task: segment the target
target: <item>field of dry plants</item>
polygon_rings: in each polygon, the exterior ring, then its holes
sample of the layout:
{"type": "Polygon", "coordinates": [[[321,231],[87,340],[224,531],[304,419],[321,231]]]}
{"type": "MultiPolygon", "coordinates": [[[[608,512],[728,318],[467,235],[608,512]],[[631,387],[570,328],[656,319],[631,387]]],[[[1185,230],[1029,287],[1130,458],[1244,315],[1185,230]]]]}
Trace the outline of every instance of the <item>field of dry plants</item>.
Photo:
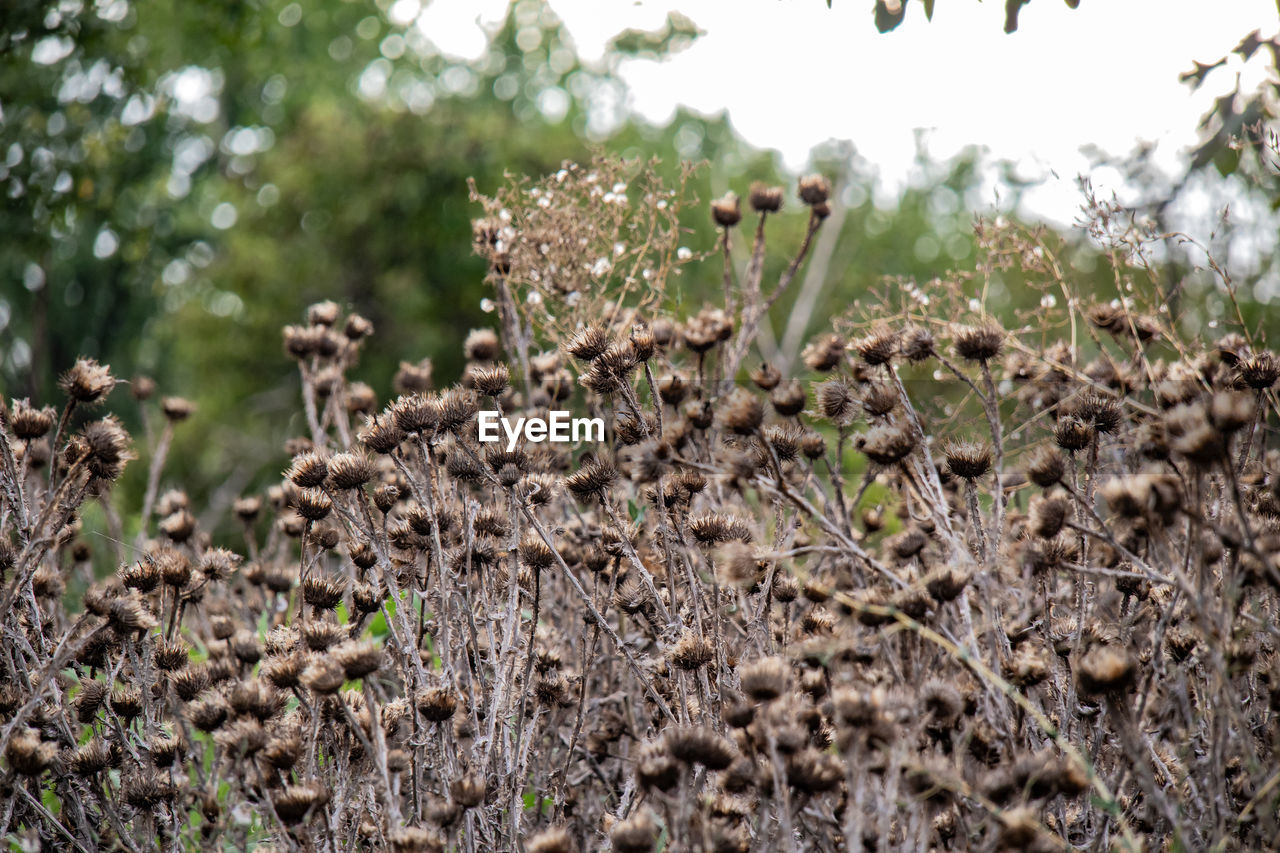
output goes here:
{"type": "Polygon", "coordinates": [[[1240,322],[1203,340],[1186,339],[1146,265],[1151,239],[1114,207],[1090,200],[1091,234],[1111,255],[1119,298],[1079,295],[1047,235],[1001,222],[977,224],[982,254],[976,272],[926,284],[896,282],[814,337],[788,375],[759,359],[755,341],[776,302],[788,293],[831,208],[825,179],[803,178],[796,199],[762,185],[710,205],[721,242],[690,251],[676,220],[684,196],[641,167],[603,160],[481,196],[474,245],[489,260],[495,327],[470,333],[461,380],[437,383],[427,361],[406,361],[394,378],[395,398],[380,404],[357,363],[372,324],[330,302],[283,329],[284,355],[298,362],[307,435],[292,438],[280,483],[236,501],[231,525],[211,532],[164,466],[172,438],[194,406],[85,358],[66,369],[61,400],[8,402],[0,445],[0,755],[0,833],[21,850],[529,851],[1274,850],[1279,833],[1277,594],[1280,589],[1280,449],[1273,448],[1280,360],[1240,322]],[[604,443],[478,443],[477,412],[543,416],[555,408],[606,419],[604,443]],[[1035,318],[1001,324],[982,302],[991,276],[1015,271],[1044,295],[1035,318]],[[680,267],[724,261],[724,292],[713,305],[680,309],[680,267]],[[808,211],[801,245],[769,246],[770,218],[785,203],[808,211]],[[143,506],[117,506],[111,488],[128,463],[149,469],[143,506]],[[109,410],[141,405],[146,434],[130,436],[109,410]],[[90,508],[107,535],[85,530],[90,508]]]}

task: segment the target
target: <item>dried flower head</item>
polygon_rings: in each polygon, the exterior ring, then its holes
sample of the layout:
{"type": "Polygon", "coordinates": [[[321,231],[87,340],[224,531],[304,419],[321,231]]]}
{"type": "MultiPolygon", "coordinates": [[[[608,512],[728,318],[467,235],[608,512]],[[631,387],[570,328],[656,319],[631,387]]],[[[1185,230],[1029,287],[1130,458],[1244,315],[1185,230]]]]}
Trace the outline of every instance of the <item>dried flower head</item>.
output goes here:
{"type": "Polygon", "coordinates": [[[108,366],[99,364],[95,359],[82,357],[59,379],[59,386],[73,401],[85,405],[92,405],[102,401],[114,388],[116,380],[112,375],[108,366]]]}
{"type": "Polygon", "coordinates": [[[717,226],[726,229],[735,226],[740,222],[742,214],[740,200],[736,193],[728,192],[722,197],[712,202],[711,206],[712,218],[717,226]]]}
{"type": "Polygon", "coordinates": [[[783,201],[783,188],[757,182],[750,185],[749,196],[749,202],[752,209],[757,212],[764,213],[776,213],[781,209],[783,201]]]}
{"type": "Polygon", "coordinates": [[[979,325],[963,325],[955,327],[952,331],[954,349],[961,358],[972,361],[989,361],[998,357],[1005,341],[1006,332],[992,320],[979,325]]]}
{"type": "Polygon", "coordinates": [[[974,480],[982,477],[990,470],[992,455],[991,447],[983,443],[971,441],[949,443],[945,450],[947,466],[951,474],[966,480],[974,480]]]}
{"type": "Polygon", "coordinates": [[[819,174],[812,174],[800,178],[798,186],[798,196],[804,204],[811,206],[827,203],[831,190],[830,183],[826,177],[819,174]]]}

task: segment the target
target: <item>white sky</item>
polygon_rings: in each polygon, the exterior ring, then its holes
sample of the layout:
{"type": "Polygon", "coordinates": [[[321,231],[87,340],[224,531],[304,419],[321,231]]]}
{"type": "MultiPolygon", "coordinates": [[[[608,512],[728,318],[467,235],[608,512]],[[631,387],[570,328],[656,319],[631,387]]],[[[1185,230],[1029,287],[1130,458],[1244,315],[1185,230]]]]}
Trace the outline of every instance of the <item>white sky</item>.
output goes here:
{"type": "MultiPolygon", "coordinates": [[[[871,19],[872,0],[835,0],[830,11],[823,0],[551,0],[585,59],[599,58],[607,39],[626,28],[659,28],[669,10],[679,9],[707,33],[689,49],[663,62],[628,62],[622,67],[634,111],[653,121],[665,121],[679,103],[708,114],[725,108],[735,128],[753,145],[779,150],[790,167],[801,169],[811,147],[829,139],[848,139],[879,171],[887,193],[911,179],[915,129],[927,129],[929,154],[946,158],[970,143],[986,147],[994,158],[1018,162],[1020,176],[1046,182],[1027,201],[1031,213],[1062,223],[1071,222],[1080,204],[1074,178],[1088,168],[1085,145],[1122,155],[1144,141],[1158,142],[1157,163],[1175,172],[1194,138],[1198,117],[1241,73],[1248,92],[1265,73],[1264,56],[1214,72],[1209,84],[1193,96],[1177,77],[1197,60],[1215,62],[1255,28],[1270,36],[1280,25],[1274,0],[1085,0],[1073,11],[1060,0],[1038,0],[1023,8],[1017,34],[1003,33],[1004,4],[998,0],[939,0],[932,24],[926,21],[920,0],[908,3],[907,19],[894,33],[877,34],[871,19]]],[[[434,0],[418,24],[446,52],[475,55],[483,45],[479,23],[500,20],[507,0],[434,0]]],[[[1094,174],[1095,184],[1108,191],[1107,174],[1094,174]]]]}

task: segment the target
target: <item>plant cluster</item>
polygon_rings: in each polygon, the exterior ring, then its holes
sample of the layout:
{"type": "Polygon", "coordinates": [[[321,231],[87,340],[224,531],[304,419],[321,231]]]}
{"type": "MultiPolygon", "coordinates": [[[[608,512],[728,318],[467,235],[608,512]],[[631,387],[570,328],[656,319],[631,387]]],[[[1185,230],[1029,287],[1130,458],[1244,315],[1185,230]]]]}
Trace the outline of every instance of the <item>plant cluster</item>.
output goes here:
{"type": "MultiPolygon", "coordinates": [[[[566,167],[564,198],[514,189],[476,225],[501,323],[468,336],[461,381],[437,391],[429,361],[402,363],[389,403],[353,376],[372,324],[330,302],[310,306],[304,323],[284,328],[284,351],[300,368],[305,435],[293,439],[280,483],[234,502],[239,535],[219,536],[178,487],[161,490],[169,439],[193,407],[178,397],[160,400],[163,426],[146,440],[149,481],[141,511],[114,506],[111,485],[138,450],[117,419],[96,411],[118,383],[108,367],[82,359],[64,375],[61,411],[16,399],[4,409],[0,461],[0,684],[0,830],[25,843],[75,850],[196,848],[587,851],[1261,849],[1280,837],[1275,620],[1280,573],[1280,454],[1272,440],[1280,359],[1243,327],[1207,345],[1183,338],[1170,316],[1127,297],[1086,305],[1040,238],[997,222],[979,227],[987,259],[973,279],[909,292],[904,305],[818,334],[796,378],[749,356],[831,209],[824,178],[800,181],[808,233],[776,284],[764,282],[767,222],[785,203],[782,189],[763,186],[712,203],[725,263],[723,303],[668,313],[661,289],[681,252],[655,186],[609,179],[566,167]],[[589,446],[480,444],[475,435],[479,410],[538,417],[563,407],[606,418],[606,442],[589,446]],[[1033,323],[1009,329],[969,294],[974,282],[1015,264],[1066,296],[1033,323]],[[94,578],[86,517],[103,518],[121,563],[107,578],[94,578]],[[741,273],[731,246],[744,219],[755,225],[741,273]],[[655,211],[614,219],[572,212],[651,205],[655,211]],[[596,240],[613,260],[594,272],[596,240]]],[[[154,419],[153,385],[135,379],[131,391],[154,419]]]]}

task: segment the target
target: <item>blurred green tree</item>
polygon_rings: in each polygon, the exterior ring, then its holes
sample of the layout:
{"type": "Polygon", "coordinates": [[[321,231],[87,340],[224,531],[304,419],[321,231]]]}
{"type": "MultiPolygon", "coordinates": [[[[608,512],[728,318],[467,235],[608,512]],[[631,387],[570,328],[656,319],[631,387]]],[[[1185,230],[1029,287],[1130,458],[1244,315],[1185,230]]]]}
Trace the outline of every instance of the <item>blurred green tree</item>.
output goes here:
{"type": "MultiPolygon", "coordinates": [[[[399,360],[433,357],[442,385],[455,379],[467,329],[494,322],[482,309],[484,265],[471,253],[468,177],[489,191],[509,173],[543,174],[601,147],[627,157],[659,157],[671,175],[681,159],[707,160],[692,188],[702,202],[755,180],[787,183],[775,157],[744,145],[725,118],[680,112],[663,128],[630,120],[618,71],[622,61],[659,58],[698,37],[696,25],[674,14],[658,32],[622,32],[599,64],[583,65],[553,12],[539,0],[514,2],[479,60],[444,56],[416,24],[417,3],[277,1],[251,5],[101,2],[90,7],[58,1],[22,5],[22,17],[6,20],[0,61],[0,152],[8,152],[3,180],[9,198],[0,223],[13,238],[0,245],[3,376],[7,392],[51,399],[54,376],[79,353],[98,356],[124,375],[139,371],[155,375],[163,392],[191,397],[202,412],[180,428],[165,482],[182,482],[202,506],[205,492],[218,490],[212,513],[283,463],[283,442],[303,429],[285,419],[298,393],[293,365],[281,353],[279,329],[315,300],[334,299],[368,316],[379,330],[358,372],[385,400],[399,360]]],[[[978,183],[974,155],[923,168],[899,205],[876,204],[876,171],[847,148],[829,148],[815,162],[838,183],[832,241],[808,283],[775,309],[765,354],[794,356],[807,331],[805,318],[840,312],[887,274],[926,281],[974,258],[968,193],[978,183]]],[[[687,301],[716,298],[719,267],[710,261],[684,279],[678,295],[687,301]]],[[[692,205],[687,225],[693,249],[710,249],[716,240],[705,206],[692,205]]],[[[804,213],[783,213],[771,228],[771,243],[794,246],[804,231],[804,213]]],[[[123,488],[137,490],[144,466],[134,466],[123,488]]]]}

